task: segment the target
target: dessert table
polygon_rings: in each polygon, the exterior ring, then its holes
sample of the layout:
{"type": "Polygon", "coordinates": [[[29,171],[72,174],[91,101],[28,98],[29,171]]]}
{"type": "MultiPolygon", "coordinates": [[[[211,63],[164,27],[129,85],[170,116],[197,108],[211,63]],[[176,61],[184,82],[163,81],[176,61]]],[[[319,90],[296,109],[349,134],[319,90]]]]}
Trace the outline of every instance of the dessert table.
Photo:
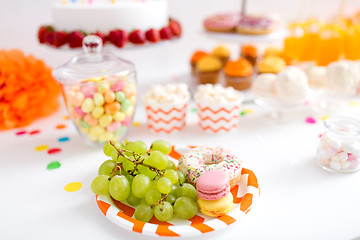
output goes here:
{"type": "MultiPolygon", "coordinates": [[[[299,109],[288,110],[289,119],[282,121],[269,118],[270,109],[245,102],[241,108],[241,115],[238,128],[229,133],[217,134],[203,132],[197,124],[198,119],[195,104],[191,102],[187,115],[187,125],[181,132],[168,134],[153,133],[147,128],[144,105],[139,101],[136,110],[133,126],[127,138],[131,140],[142,140],[149,144],[156,139],[165,139],[175,146],[186,145],[221,145],[239,154],[244,163],[244,167],[253,171],[257,177],[260,190],[260,196],[243,219],[220,230],[183,239],[350,239],[360,238],[360,229],[358,225],[360,194],[360,173],[335,174],[323,170],[315,162],[315,155],[320,135],[324,130],[323,121],[328,115],[314,114],[306,104],[299,109]]],[[[1,132],[0,136],[2,157],[0,163],[1,200],[0,239],[160,239],[125,230],[109,221],[98,208],[95,197],[90,188],[91,182],[96,175],[99,165],[108,158],[103,153],[101,149],[87,145],[77,133],[63,105],[54,115],[36,121],[28,127],[1,132]]],[[[339,114],[360,118],[360,97],[346,100],[346,108],[339,114]]]]}

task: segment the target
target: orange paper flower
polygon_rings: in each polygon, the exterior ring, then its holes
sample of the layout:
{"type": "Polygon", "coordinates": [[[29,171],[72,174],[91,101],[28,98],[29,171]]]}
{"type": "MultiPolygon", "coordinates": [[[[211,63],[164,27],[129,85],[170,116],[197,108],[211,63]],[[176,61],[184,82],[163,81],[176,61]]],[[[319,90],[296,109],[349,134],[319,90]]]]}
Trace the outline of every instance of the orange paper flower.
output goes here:
{"type": "Polygon", "coordinates": [[[8,51],[4,50],[0,50],[0,130],[22,127],[29,125],[35,119],[49,115],[59,108],[59,97],[61,90],[60,86],[53,78],[51,74],[51,69],[45,65],[43,61],[37,59],[32,56],[25,56],[22,51],[14,49],[8,51]]]}

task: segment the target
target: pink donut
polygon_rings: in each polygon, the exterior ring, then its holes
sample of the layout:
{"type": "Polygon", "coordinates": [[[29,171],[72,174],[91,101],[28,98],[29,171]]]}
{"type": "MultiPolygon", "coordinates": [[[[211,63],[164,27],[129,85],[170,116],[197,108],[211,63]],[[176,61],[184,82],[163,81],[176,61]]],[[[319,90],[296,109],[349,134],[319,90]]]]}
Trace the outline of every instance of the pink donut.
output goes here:
{"type": "Polygon", "coordinates": [[[204,27],[209,31],[221,32],[225,32],[234,31],[240,20],[240,14],[236,14],[232,13],[234,14],[219,14],[206,18],[203,23],[204,27]]]}

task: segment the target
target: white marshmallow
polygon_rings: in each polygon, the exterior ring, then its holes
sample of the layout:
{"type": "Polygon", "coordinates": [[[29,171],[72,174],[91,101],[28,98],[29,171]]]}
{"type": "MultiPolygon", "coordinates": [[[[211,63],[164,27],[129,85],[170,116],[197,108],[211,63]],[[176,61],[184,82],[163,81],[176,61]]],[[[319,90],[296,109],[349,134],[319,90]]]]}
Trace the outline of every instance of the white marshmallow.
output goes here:
{"type": "Polygon", "coordinates": [[[336,155],[338,151],[337,149],[327,145],[325,145],[320,149],[323,151],[324,155],[326,155],[328,157],[332,157],[336,155]]]}
{"type": "Polygon", "coordinates": [[[214,85],[210,84],[202,84],[204,85],[199,85],[196,93],[195,96],[196,101],[201,101],[209,103],[227,103],[239,101],[242,101],[243,97],[243,95],[238,91],[231,87],[224,87],[219,84],[214,85]]]}
{"type": "Polygon", "coordinates": [[[351,167],[351,162],[347,161],[342,162],[340,163],[341,167],[341,169],[347,169],[351,167]]]}
{"type": "Polygon", "coordinates": [[[340,162],[334,161],[330,161],[330,168],[334,170],[340,170],[341,169],[341,165],[340,162]]]}
{"type": "Polygon", "coordinates": [[[360,146],[359,142],[352,142],[350,143],[342,143],[341,148],[344,151],[350,153],[355,153],[355,155],[359,155],[360,153],[360,146]]]}
{"type": "Polygon", "coordinates": [[[166,84],[162,85],[158,84],[156,85],[152,85],[150,89],[145,93],[143,99],[145,103],[150,105],[156,103],[176,103],[186,101],[190,99],[190,93],[186,84],[182,83],[178,84],[166,84]]]}
{"type": "Polygon", "coordinates": [[[264,73],[266,74],[261,74],[256,77],[253,83],[251,88],[252,92],[255,96],[266,98],[276,98],[276,94],[275,83],[277,80],[277,76],[276,74],[268,73],[264,73]]]}
{"type": "Polygon", "coordinates": [[[326,145],[328,146],[336,149],[339,150],[341,146],[341,143],[338,141],[334,140],[331,138],[327,136],[324,136],[322,140],[325,146],[326,145]]]}
{"type": "Polygon", "coordinates": [[[337,94],[346,95],[350,95],[355,94],[357,88],[359,84],[359,74],[356,66],[353,62],[347,61],[338,61],[329,64],[327,70],[326,76],[327,80],[327,87],[330,92],[337,94]]]}
{"type": "Polygon", "coordinates": [[[278,95],[279,100],[283,101],[287,103],[296,103],[305,100],[307,96],[308,88],[308,80],[306,75],[304,71],[299,68],[294,66],[290,66],[285,69],[278,74],[278,79],[275,83],[275,88],[278,95]]]}
{"type": "Polygon", "coordinates": [[[310,86],[314,88],[325,88],[326,84],[326,74],[327,70],[326,67],[320,66],[313,66],[306,72],[308,77],[309,83],[310,86]]]}

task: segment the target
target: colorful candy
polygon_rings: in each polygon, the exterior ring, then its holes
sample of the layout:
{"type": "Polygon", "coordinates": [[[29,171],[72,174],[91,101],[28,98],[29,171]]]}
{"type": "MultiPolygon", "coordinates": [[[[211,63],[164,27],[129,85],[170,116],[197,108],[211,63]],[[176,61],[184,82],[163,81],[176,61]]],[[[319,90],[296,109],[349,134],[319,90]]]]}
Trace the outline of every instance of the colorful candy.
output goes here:
{"type": "Polygon", "coordinates": [[[123,76],[112,76],[110,77],[98,77],[83,80],[79,85],[73,85],[65,87],[66,101],[72,117],[79,131],[91,141],[101,143],[114,139],[118,139],[123,137],[131,123],[134,111],[136,99],[136,86],[134,78],[127,78],[123,76]]]}

